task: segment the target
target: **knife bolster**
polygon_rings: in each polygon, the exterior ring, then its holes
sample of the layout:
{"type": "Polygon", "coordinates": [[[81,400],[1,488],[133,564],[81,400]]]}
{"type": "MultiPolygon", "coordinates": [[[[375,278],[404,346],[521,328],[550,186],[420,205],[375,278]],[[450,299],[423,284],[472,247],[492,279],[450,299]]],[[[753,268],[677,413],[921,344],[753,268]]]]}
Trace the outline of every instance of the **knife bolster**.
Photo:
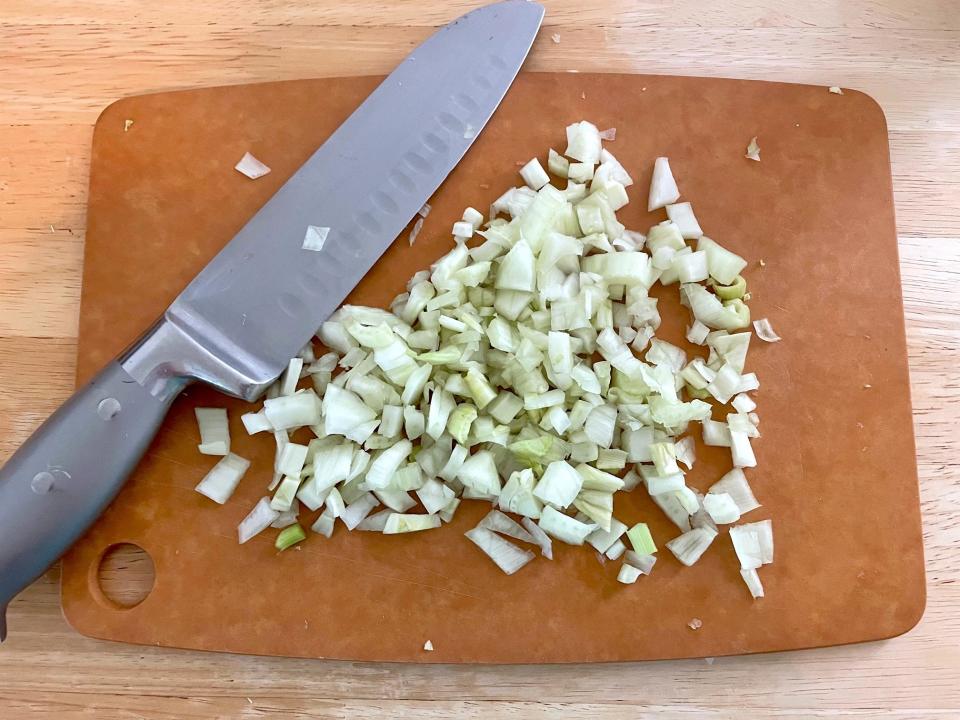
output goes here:
{"type": "Polygon", "coordinates": [[[162,399],[178,394],[185,385],[193,381],[204,382],[229,395],[252,401],[261,395],[278,375],[251,357],[245,362],[225,362],[215,353],[207,349],[208,343],[199,341],[191,332],[167,316],[163,316],[120,356],[119,361],[124,370],[155,397],[162,399]]]}

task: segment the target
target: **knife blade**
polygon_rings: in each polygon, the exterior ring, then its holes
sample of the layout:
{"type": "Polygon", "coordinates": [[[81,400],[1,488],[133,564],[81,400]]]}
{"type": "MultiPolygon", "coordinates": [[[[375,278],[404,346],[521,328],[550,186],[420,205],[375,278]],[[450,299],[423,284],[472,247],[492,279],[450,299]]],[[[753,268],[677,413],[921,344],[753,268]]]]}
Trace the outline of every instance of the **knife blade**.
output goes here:
{"type": "Polygon", "coordinates": [[[204,381],[226,393],[253,401],[267,388],[349,293],[454,168],[493,113],[521,67],[543,19],[543,7],[527,0],[507,0],[471,11],[438,31],[410,54],[201,271],[146,334],[59,408],[0,469],[0,642],[6,637],[6,606],[12,598],[55,561],[80,536],[113,499],[151,441],[175,396],[190,382],[204,381]],[[309,228],[328,228],[321,250],[303,248],[309,228]]]}
{"type": "MultiPolygon", "coordinates": [[[[281,372],[288,360],[304,346],[321,322],[333,312],[454,167],[495,110],[529,50],[543,15],[542,6],[523,0],[509,0],[470,12],[437,32],[413,52],[281,188],[176,299],[165,314],[164,339],[176,335],[179,344],[195,343],[227,363],[210,362],[177,374],[203,375],[202,379],[228,393],[252,399],[281,372]],[[308,227],[330,229],[320,252],[302,249],[308,227]]],[[[142,349],[122,364],[137,381],[150,386],[158,365],[155,354],[142,349]]],[[[197,361],[210,359],[190,353],[197,361]]]]}

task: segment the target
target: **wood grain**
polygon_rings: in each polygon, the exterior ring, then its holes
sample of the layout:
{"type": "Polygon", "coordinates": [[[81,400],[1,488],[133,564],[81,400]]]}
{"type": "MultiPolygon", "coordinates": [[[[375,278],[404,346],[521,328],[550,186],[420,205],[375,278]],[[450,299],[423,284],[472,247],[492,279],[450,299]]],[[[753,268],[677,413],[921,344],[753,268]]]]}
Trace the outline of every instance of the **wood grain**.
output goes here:
{"type": "MultiPolygon", "coordinates": [[[[829,1],[735,0],[728,3],[547,0],[547,26],[530,57],[529,69],[623,71],[757,78],[855,87],[872,94],[886,111],[890,131],[928,566],[928,609],[915,631],[886,643],[717,661],[566,667],[427,667],[303,661],[182,652],[98,642],[75,635],[60,616],[55,568],[19,597],[10,608],[11,639],[0,649],[0,717],[194,718],[207,717],[571,717],[807,717],[828,715],[951,718],[960,713],[960,532],[957,416],[960,405],[960,74],[960,6],[950,0],[829,1]]],[[[69,391],[72,382],[90,131],[99,111],[116,97],[162,89],[315,76],[387,72],[411,46],[472,3],[414,1],[293,4],[276,0],[140,3],[111,0],[0,0],[0,383],[0,460],[8,455],[69,391]]]]}

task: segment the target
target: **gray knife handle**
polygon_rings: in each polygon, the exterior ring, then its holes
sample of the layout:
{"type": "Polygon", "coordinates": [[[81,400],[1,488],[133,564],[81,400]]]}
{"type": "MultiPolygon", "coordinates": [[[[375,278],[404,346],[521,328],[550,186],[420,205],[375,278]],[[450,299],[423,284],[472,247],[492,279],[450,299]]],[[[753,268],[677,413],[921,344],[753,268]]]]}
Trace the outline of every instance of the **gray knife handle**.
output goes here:
{"type": "Polygon", "coordinates": [[[0,642],[6,637],[6,606],[12,598],[39,576],[87,530],[118,492],[152,440],[174,398],[186,383],[176,377],[169,380],[169,391],[156,397],[136,381],[114,360],[91,381],[64,403],[13,455],[0,470],[0,642]]]}

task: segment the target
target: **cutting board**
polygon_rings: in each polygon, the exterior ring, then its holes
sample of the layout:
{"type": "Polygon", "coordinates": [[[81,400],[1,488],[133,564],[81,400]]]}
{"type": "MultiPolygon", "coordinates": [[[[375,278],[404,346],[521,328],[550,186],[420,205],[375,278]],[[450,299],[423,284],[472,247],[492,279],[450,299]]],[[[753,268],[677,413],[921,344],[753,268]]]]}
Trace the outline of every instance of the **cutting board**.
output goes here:
{"type": "MultiPolygon", "coordinates": [[[[668,155],[682,192],[708,234],[746,257],[754,317],[768,317],[784,340],[777,344],[753,343],[747,368],[758,373],[762,438],[754,442],[760,467],[747,473],[763,506],[744,520],[774,519],[777,561],[760,572],[768,596],[754,602],[740,580],[736,558],[725,531],[696,566],[684,568],[663,548],[653,574],[628,587],[616,582],[618,562],[601,562],[593,549],[557,545],[553,562],[540,558],[508,578],[462,536],[490,508],[486,503],[465,502],[450,526],[405,537],[338,530],[330,540],[314,534],[294,550],[275,552],[272,529],[240,547],[235,528],[271,480],[272,438],[246,436],[239,419],[248,406],[194,386],[178,402],[132,478],[106,513],[63,560],[62,601],[67,620],[82,634],[127,642],[257,654],[386,661],[519,663],[641,660],[785,650],[888,638],[912,628],[924,610],[925,590],[915,455],[886,127],[882,109],[862,93],[830,94],[826,88],[750,81],[602,74],[523,74],[461,164],[431,200],[433,208],[414,247],[401,235],[348,301],[383,306],[404,288],[405,280],[451,248],[450,227],[468,204],[484,210],[504,189],[519,182],[518,165],[552,147],[563,150],[565,125],[584,118],[618,131],[609,147],[636,179],[632,203],[620,212],[626,227],[642,231],[665,216],[646,212],[645,197],[655,156],[668,155]],[[234,451],[253,462],[231,502],[221,508],[192,489],[217,459],[198,454],[193,406],[228,406],[234,451]],[[132,542],[151,556],[157,576],[151,593],[133,608],[109,600],[98,583],[98,566],[109,547],[132,542]],[[761,163],[743,158],[751,137],[759,136],[761,163]]],[[[77,380],[83,382],[150,324],[190,279],[375,86],[379,78],[340,78],[206,89],[121,99],[102,112],[94,134],[77,380]],[[232,166],[248,150],[273,169],[256,182],[239,175],[232,166]]],[[[641,490],[618,494],[615,515],[627,523],[647,521],[660,548],[678,533],[641,490]]],[[[699,446],[690,484],[703,490],[730,468],[728,450],[699,446]]],[[[681,343],[685,319],[672,288],[660,294],[664,338],[681,343]]]]}

